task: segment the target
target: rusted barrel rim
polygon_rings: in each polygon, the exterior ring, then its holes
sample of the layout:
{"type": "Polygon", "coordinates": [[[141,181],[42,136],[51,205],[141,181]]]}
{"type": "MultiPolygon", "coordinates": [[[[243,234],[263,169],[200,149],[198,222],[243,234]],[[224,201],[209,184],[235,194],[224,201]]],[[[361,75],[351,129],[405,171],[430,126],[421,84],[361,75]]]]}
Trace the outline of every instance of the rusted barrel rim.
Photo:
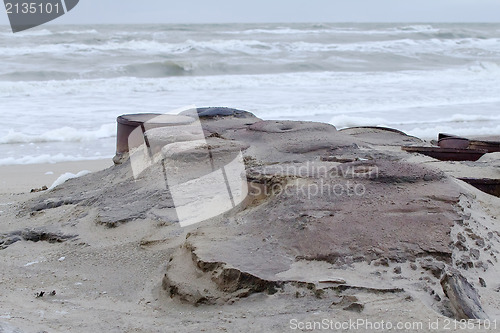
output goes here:
{"type": "Polygon", "coordinates": [[[140,126],[146,123],[149,125],[160,125],[164,126],[177,125],[182,125],[189,124],[195,121],[195,119],[188,116],[169,114],[145,113],[139,114],[127,114],[117,117],[117,123],[124,125],[133,126],[135,127],[140,126]]]}

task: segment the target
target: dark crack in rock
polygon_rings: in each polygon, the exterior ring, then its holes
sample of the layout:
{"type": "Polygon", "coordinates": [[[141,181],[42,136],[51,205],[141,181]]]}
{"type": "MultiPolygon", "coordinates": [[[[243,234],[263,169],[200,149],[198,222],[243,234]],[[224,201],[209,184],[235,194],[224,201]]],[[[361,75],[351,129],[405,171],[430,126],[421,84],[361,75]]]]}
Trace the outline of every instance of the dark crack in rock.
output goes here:
{"type": "Polygon", "coordinates": [[[51,243],[60,243],[78,237],[75,235],[66,235],[59,232],[53,232],[43,229],[25,229],[4,234],[0,234],[0,249],[4,249],[13,244],[19,241],[25,241],[38,242],[43,241],[51,243]]]}

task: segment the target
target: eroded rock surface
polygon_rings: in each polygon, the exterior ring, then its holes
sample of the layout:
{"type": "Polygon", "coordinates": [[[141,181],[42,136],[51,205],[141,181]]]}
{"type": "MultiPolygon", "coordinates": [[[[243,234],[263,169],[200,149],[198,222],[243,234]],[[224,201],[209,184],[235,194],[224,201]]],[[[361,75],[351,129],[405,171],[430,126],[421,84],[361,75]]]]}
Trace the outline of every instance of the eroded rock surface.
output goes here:
{"type": "MultiPolygon", "coordinates": [[[[473,287],[466,278],[446,275],[441,286],[439,281],[448,268],[457,266],[457,253],[469,250],[468,243],[455,238],[455,228],[465,219],[459,207],[464,189],[443,172],[423,164],[406,162],[408,155],[403,151],[383,148],[419,141],[400,132],[390,131],[390,135],[383,135],[375,129],[337,131],[333,125],[308,122],[280,121],[264,121],[245,111],[222,108],[198,109],[205,142],[189,143],[190,136],[198,133],[184,133],[179,142],[172,142],[174,137],[158,128],[145,133],[151,141],[157,140],[169,146],[156,150],[155,162],[135,179],[129,162],[78,179],[74,179],[25,203],[20,214],[40,213],[68,205],[92,211],[96,225],[115,227],[134,220],[160,220],[163,228],[174,228],[178,219],[173,199],[168,186],[169,168],[177,170],[177,184],[181,184],[221,168],[242,153],[249,194],[244,201],[222,214],[187,228],[189,235],[172,254],[161,284],[168,295],[193,304],[214,304],[228,302],[257,293],[291,292],[300,294],[303,288],[319,297],[329,290],[340,292],[357,288],[374,292],[410,292],[423,295],[424,302],[443,314],[467,318],[482,318],[479,296],[472,293],[473,287]],[[212,162],[206,165],[198,164],[205,159],[208,150],[212,162]],[[472,297],[472,304],[460,301],[467,295],[472,297]]],[[[347,311],[363,312],[365,305],[354,301],[340,306],[347,311]]],[[[482,259],[480,252],[470,250],[471,262],[482,259]]],[[[476,238],[475,242],[484,247],[484,238],[476,238]]],[[[200,199],[195,192],[190,199],[195,203],[200,199]]],[[[490,259],[481,268],[497,264],[490,259]]]]}

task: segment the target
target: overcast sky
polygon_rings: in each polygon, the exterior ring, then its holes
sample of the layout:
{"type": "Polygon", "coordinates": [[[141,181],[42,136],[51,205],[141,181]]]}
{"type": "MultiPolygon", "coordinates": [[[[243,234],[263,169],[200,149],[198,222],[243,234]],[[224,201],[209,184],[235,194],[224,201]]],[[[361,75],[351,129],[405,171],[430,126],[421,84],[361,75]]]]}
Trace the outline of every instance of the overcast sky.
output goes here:
{"type": "MultiPolygon", "coordinates": [[[[72,24],[155,23],[200,23],[261,22],[500,22],[500,0],[242,0],[97,0],[80,0],[79,4],[70,12],[54,21],[55,24],[72,24]]],[[[8,24],[7,14],[4,9],[0,14],[0,24],[8,24]]]]}

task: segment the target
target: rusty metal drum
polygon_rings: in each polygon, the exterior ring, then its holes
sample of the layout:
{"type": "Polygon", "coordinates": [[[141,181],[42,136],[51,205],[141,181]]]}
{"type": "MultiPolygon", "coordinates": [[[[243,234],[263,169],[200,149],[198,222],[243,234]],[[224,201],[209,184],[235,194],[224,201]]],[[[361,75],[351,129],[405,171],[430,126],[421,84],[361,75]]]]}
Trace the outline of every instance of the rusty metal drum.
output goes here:
{"type": "Polygon", "coordinates": [[[196,120],[192,117],[180,115],[149,113],[142,113],[140,114],[130,114],[122,115],[117,118],[117,135],[116,154],[114,159],[115,163],[120,162],[123,155],[127,153],[132,149],[140,146],[144,142],[142,137],[136,139],[130,140],[131,133],[139,127],[141,127],[143,135],[148,130],[155,128],[191,124],[196,120]]]}

